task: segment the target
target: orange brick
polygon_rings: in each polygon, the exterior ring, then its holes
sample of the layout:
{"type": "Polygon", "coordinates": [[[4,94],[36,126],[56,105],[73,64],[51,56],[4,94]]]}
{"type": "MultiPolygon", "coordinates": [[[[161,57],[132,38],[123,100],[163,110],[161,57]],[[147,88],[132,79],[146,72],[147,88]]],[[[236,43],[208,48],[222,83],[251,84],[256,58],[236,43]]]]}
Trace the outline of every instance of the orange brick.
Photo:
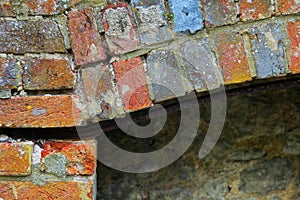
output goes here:
{"type": "Polygon", "coordinates": [[[73,89],[75,74],[72,72],[70,64],[67,60],[63,59],[39,58],[33,58],[27,57],[22,61],[22,65],[25,69],[24,78],[24,86],[26,90],[44,90],[67,89],[73,89]]]}
{"type": "Polygon", "coordinates": [[[29,175],[31,172],[31,157],[33,148],[33,144],[31,143],[0,143],[0,175],[4,175],[7,176],[11,175],[15,176],[24,175],[29,175]]]}
{"type": "Polygon", "coordinates": [[[266,18],[271,17],[272,11],[272,7],[271,0],[250,0],[252,1],[246,0],[240,0],[240,13],[242,21],[252,20],[256,20],[266,18]]]}
{"type": "Polygon", "coordinates": [[[10,200],[14,199],[27,200],[43,200],[56,199],[73,200],[92,199],[93,193],[93,182],[59,182],[49,183],[45,185],[35,185],[30,182],[6,182],[0,182],[0,198],[10,200]]]}
{"type": "Polygon", "coordinates": [[[42,158],[43,162],[42,169],[45,170],[45,158],[48,156],[59,153],[65,155],[69,162],[67,166],[66,165],[68,175],[93,175],[95,171],[96,161],[96,152],[95,154],[96,149],[95,144],[96,146],[96,142],[90,141],[82,141],[78,142],[48,142],[44,144],[44,147],[42,153],[42,158]]]}
{"type": "Polygon", "coordinates": [[[220,64],[223,71],[224,79],[226,84],[242,83],[243,82],[252,80],[250,69],[247,58],[245,50],[244,43],[242,36],[236,33],[228,33],[230,32],[219,35],[218,36],[218,50],[220,57],[220,64]]]}
{"type": "Polygon", "coordinates": [[[69,127],[77,125],[79,122],[79,117],[80,113],[79,108],[77,108],[75,104],[73,106],[73,100],[74,96],[70,95],[61,95],[57,96],[39,96],[17,97],[10,99],[0,100],[0,122],[1,126],[8,127],[69,127]]]}
{"type": "Polygon", "coordinates": [[[300,2],[295,0],[278,0],[278,8],[276,12],[276,14],[291,14],[300,12],[300,2]]]}
{"type": "Polygon", "coordinates": [[[11,17],[15,16],[14,12],[13,11],[12,4],[12,0],[2,0],[0,3],[0,16],[7,16],[11,17]]]}
{"type": "Polygon", "coordinates": [[[149,107],[152,105],[152,101],[150,99],[145,75],[142,61],[139,57],[137,58],[133,58],[129,60],[118,61],[113,63],[114,70],[116,76],[118,89],[124,104],[125,111],[134,111],[149,107]]]}
{"type": "Polygon", "coordinates": [[[290,48],[291,56],[290,65],[290,69],[292,72],[293,73],[300,73],[300,21],[295,21],[297,22],[288,22],[287,24],[287,28],[291,44],[291,50],[290,48]]]}

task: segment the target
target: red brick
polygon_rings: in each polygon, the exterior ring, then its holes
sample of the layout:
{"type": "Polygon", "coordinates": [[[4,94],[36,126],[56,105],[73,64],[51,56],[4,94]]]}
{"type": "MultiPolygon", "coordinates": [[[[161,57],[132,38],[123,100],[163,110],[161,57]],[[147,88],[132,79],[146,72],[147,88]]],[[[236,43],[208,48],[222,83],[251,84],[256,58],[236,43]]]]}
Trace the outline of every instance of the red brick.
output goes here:
{"type": "Polygon", "coordinates": [[[287,28],[291,44],[291,50],[290,48],[291,56],[290,65],[290,69],[292,72],[293,73],[300,73],[300,21],[295,21],[297,22],[288,22],[287,24],[287,28]]]}
{"type": "Polygon", "coordinates": [[[16,64],[16,59],[10,58],[0,58],[0,89],[14,89],[18,86],[22,85],[22,75],[23,71],[21,67],[21,66],[16,64]]]}
{"type": "Polygon", "coordinates": [[[24,76],[24,86],[26,90],[46,90],[67,89],[73,89],[75,75],[72,71],[69,61],[65,59],[40,58],[34,58],[28,57],[22,60],[22,65],[25,69],[24,76]]]}
{"type": "Polygon", "coordinates": [[[73,200],[92,199],[93,193],[93,182],[56,182],[50,183],[43,185],[35,185],[30,182],[19,182],[7,181],[5,182],[0,182],[0,198],[5,199],[34,200],[36,199],[41,200],[60,199],[69,200],[73,200]]]}
{"type": "Polygon", "coordinates": [[[229,84],[240,83],[252,80],[250,71],[250,67],[248,63],[247,56],[245,50],[243,38],[240,34],[229,32],[217,36],[218,44],[218,50],[220,58],[220,64],[223,71],[224,81],[225,79],[225,84],[229,84]]]}
{"type": "Polygon", "coordinates": [[[271,17],[272,11],[272,5],[271,0],[240,0],[240,12],[241,16],[240,16],[242,21],[252,20],[256,20],[266,18],[271,17]]]}
{"type": "Polygon", "coordinates": [[[123,54],[137,49],[138,45],[138,39],[136,31],[134,29],[134,25],[132,16],[126,3],[121,3],[117,4],[111,4],[107,6],[104,10],[103,15],[105,34],[109,49],[112,54],[115,55],[123,54]]]}
{"type": "Polygon", "coordinates": [[[74,96],[70,95],[61,95],[57,96],[39,96],[17,97],[10,99],[0,100],[0,125],[6,127],[69,127],[77,125],[79,123],[80,113],[79,108],[77,108],[73,101],[74,96]]]}
{"type": "Polygon", "coordinates": [[[31,172],[31,158],[33,147],[33,143],[0,143],[0,175],[4,175],[7,176],[11,175],[16,176],[29,175],[31,172]]]}
{"type": "Polygon", "coordinates": [[[71,12],[68,16],[69,20],[68,24],[70,31],[71,44],[73,52],[74,52],[75,60],[76,65],[83,65],[100,61],[106,60],[106,55],[102,39],[95,27],[93,12],[92,8],[87,8],[82,11],[71,12]]]}
{"type": "Polygon", "coordinates": [[[133,111],[142,109],[148,107],[152,106],[152,103],[149,96],[148,89],[145,76],[143,65],[141,58],[133,58],[129,60],[118,61],[113,63],[115,74],[116,76],[118,89],[123,101],[125,110],[128,111],[133,111]]]}
{"type": "Polygon", "coordinates": [[[276,14],[291,14],[300,12],[300,2],[297,0],[278,0],[278,8],[276,14]]]}
{"type": "Polygon", "coordinates": [[[42,152],[42,156],[43,164],[42,168],[44,171],[44,159],[48,156],[59,153],[65,155],[69,162],[68,166],[66,166],[68,175],[92,175],[95,173],[96,159],[95,147],[96,143],[92,141],[91,142],[87,141],[83,141],[81,142],[48,142],[44,144],[44,147],[42,152]]]}
{"type": "Polygon", "coordinates": [[[13,13],[12,0],[2,0],[0,3],[0,16],[6,16],[11,17],[15,16],[14,11],[13,13]]]}

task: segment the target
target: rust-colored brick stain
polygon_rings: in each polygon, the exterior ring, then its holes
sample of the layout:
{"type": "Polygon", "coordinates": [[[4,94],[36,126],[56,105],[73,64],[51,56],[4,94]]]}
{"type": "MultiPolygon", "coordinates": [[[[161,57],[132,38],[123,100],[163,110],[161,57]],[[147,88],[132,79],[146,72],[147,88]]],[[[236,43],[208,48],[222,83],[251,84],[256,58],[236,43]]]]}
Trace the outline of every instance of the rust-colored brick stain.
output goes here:
{"type": "Polygon", "coordinates": [[[27,143],[0,143],[0,175],[6,175],[4,176],[14,175],[12,176],[29,175],[31,172],[31,156],[32,152],[33,144],[27,143]]]}
{"type": "Polygon", "coordinates": [[[218,36],[218,49],[220,56],[220,64],[223,71],[223,73],[224,79],[226,84],[229,84],[240,83],[252,80],[249,66],[245,50],[244,43],[242,36],[238,34],[230,33],[225,33],[223,34],[218,36]]]}
{"type": "Polygon", "coordinates": [[[300,73],[300,21],[295,21],[297,22],[288,22],[287,24],[287,28],[291,44],[291,48],[290,50],[291,52],[290,69],[292,72],[293,73],[300,73]]]}
{"type": "Polygon", "coordinates": [[[77,125],[78,123],[80,113],[78,109],[75,104],[73,106],[73,98],[76,98],[72,95],[60,95],[56,96],[39,96],[17,97],[10,99],[4,100],[0,100],[0,124],[5,127],[69,127],[77,125]]]}
{"type": "Polygon", "coordinates": [[[240,0],[240,12],[242,21],[253,20],[263,19],[264,18],[271,17],[272,11],[271,0],[250,0],[252,1],[246,0],[240,0]]]}
{"type": "Polygon", "coordinates": [[[300,2],[296,0],[278,0],[278,7],[277,14],[291,14],[300,12],[300,2]]]}
{"type": "Polygon", "coordinates": [[[117,81],[118,89],[123,101],[125,110],[129,111],[133,111],[149,107],[152,105],[152,101],[151,101],[149,96],[148,89],[144,72],[142,60],[138,57],[139,58],[133,58],[129,60],[118,61],[113,63],[115,73],[117,81]]]}
{"type": "Polygon", "coordinates": [[[30,182],[14,182],[0,182],[0,198],[7,200],[17,199],[24,200],[46,200],[55,199],[60,200],[58,199],[65,200],[73,200],[92,199],[92,195],[93,187],[92,189],[93,182],[57,182],[49,183],[45,185],[35,185],[30,182]]]}
{"type": "Polygon", "coordinates": [[[52,154],[59,153],[61,153],[66,156],[70,163],[68,164],[67,169],[67,173],[70,175],[93,175],[95,170],[96,155],[95,152],[95,143],[81,142],[83,143],[63,142],[49,142],[44,144],[44,147],[42,153],[42,158],[44,158],[52,154]]]}

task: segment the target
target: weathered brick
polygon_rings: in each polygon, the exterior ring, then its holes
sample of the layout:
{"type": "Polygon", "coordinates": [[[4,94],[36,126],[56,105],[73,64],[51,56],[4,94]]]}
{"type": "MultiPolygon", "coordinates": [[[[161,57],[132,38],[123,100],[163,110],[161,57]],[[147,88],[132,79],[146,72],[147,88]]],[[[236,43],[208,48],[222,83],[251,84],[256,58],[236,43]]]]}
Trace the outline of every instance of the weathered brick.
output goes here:
{"type": "Polygon", "coordinates": [[[22,182],[8,181],[6,182],[0,182],[0,198],[5,199],[38,199],[42,200],[53,199],[76,200],[88,199],[92,199],[93,195],[93,182],[58,182],[48,183],[44,185],[35,185],[30,182],[22,182]]]}
{"type": "Polygon", "coordinates": [[[96,141],[82,141],[60,142],[56,142],[49,142],[45,143],[42,152],[42,170],[48,173],[52,173],[56,175],[92,175],[95,173],[96,159],[97,161],[96,154],[96,141]],[[66,162],[57,162],[58,158],[66,162]]]}
{"type": "Polygon", "coordinates": [[[218,46],[218,50],[220,58],[220,65],[223,71],[224,81],[225,79],[225,84],[229,84],[240,83],[252,80],[250,69],[245,49],[243,37],[239,33],[231,32],[226,32],[216,36],[218,46]]]}
{"type": "Polygon", "coordinates": [[[78,125],[80,116],[79,108],[77,108],[75,104],[73,106],[73,100],[74,96],[68,95],[59,95],[57,96],[39,96],[17,97],[10,99],[4,100],[0,100],[0,125],[6,127],[69,127],[73,126],[78,125]]]}
{"type": "Polygon", "coordinates": [[[15,16],[14,11],[13,13],[12,0],[2,0],[0,3],[0,16],[6,16],[11,17],[15,16]]]}
{"type": "Polygon", "coordinates": [[[276,14],[288,14],[299,13],[300,11],[300,2],[297,0],[277,0],[278,2],[278,7],[276,11],[276,14]]]}
{"type": "Polygon", "coordinates": [[[176,97],[185,95],[185,88],[183,84],[182,79],[180,72],[178,63],[174,53],[168,50],[157,50],[151,51],[147,58],[147,69],[146,74],[148,81],[150,85],[150,95],[151,99],[157,101],[161,101],[171,99],[176,97]]]}
{"type": "Polygon", "coordinates": [[[240,11],[240,16],[242,21],[252,20],[256,20],[266,18],[271,17],[272,11],[272,4],[271,0],[241,0],[239,1],[240,11]]]}
{"type": "Polygon", "coordinates": [[[63,37],[60,31],[56,22],[52,20],[44,19],[46,20],[22,20],[18,21],[12,20],[0,20],[0,52],[5,53],[14,53],[18,54],[27,53],[42,53],[49,52],[47,53],[63,52],[65,51],[64,46],[64,42],[63,37]]]}
{"type": "Polygon", "coordinates": [[[160,43],[172,39],[171,31],[168,27],[167,21],[164,17],[164,12],[165,8],[162,0],[155,0],[151,1],[143,0],[136,0],[131,2],[135,5],[134,6],[132,10],[136,17],[139,30],[140,39],[142,44],[144,44],[148,45],[160,43]]]}
{"type": "Polygon", "coordinates": [[[291,46],[290,51],[291,55],[290,62],[290,69],[292,72],[293,73],[300,73],[300,21],[295,21],[297,22],[288,22],[287,24],[287,28],[290,40],[291,46]]]}
{"type": "Polygon", "coordinates": [[[138,110],[152,106],[152,102],[149,97],[148,89],[146,80],[144,72],[143,64],[141,58],[137,57],[138,58],[133,58],[129,60],[125,60],[114,62],[113,65],[116,77],[118,89],[124,104],[124,109],[127,111],[133,111],[138,110]]]}
{"type": "Polygon", "coordinates": [[[238,21],[237,14],[236,4],[234,0],[217,0],[213,1],[207,0],[200,0],[201,4],[203,8],[203,13],[205,21],[205,25],[209,27],[220,26],[230,24],[232,24],[238,21]]]}
{"type": "Polygon", "coordinates": [[[92,8],[87,8],[82,11],[71,12],[68,16],[69,20],[68,27],[69,25],[70,32],[71,44],[72,50],[74,54],[75,60],[76,65],[83,65],[100,61],[106,60],[106,54],[102,39],[100,35],[96,29],[93,14],[92,8]]]}
{"type": "Polygon", "coordinates": [[[24,88],[27,90],[45,90],[68,89],[72,89],[74,84],[75,74],[72,72],[70,64],[68,60],[64,59],[44,58],[39,58],[27,57],[21,60],[21,64],[24,69],[24,88]]]}
{"type": "Polygon", "coordinates": [[[171,10],[174,14],[174,17],[175,31],[178,32],[190,31],[192,33],[196,32],[197,30],[201,30],[203,27],[203,20],[201,11],[199,9],[199,1],[197,0],[188,0],[184,1],[180,0],[170,0],[170,6],[171,10]]]}
{"type": "Polygon", "coordinates": [[[84,100],[86,103],[89,115],[93,118],[97,117],[99,115],[100,119],[110,119],[123,113],[123,106],[122,101],[118,93],[118,90],[114,82],[114,78],[109,66],[105,65],[98,65],[98,66],[82,69],[82,80],[85,98],[84,100]]]}
{"type": "Polygon", "coordinates": [[[117,55],[129,52],[138,49],[138,39],[136,31],[134,29],[133,19],[126,3],[119,3],[117,4],[109,4],[105,9],[103,15],[105,34],[108,45],[110,51],[113,55],[117,55]]]}
{"type": "Polygon", "coordinates": [[[270,24],[266,24],[262,26],[253,28],[250,30],[251,34],[250,36],[252,45],[252,49],[254,56],[255,64],[257,72],[257,76],[260,78],[265,78],[274,76],[278,76],[285,73],[286,63],[287,63],[286,58],[285,47],[283,41],[281,30],[278,24],[272,23],[270,24]]]}
{"type": "Polygon", "coordinates": [[[9,176],[20,176],[29,175],[31,172],[31,160],[33,147],[33,143],[28,143],[22,142],[20,143],[0,143],[0,175],[9,176]]]}
{"type": "Polygon", "coordinates": [[[13,58],[1,58],[0,56],[0,89],[14,89],[22,85],[22,76],[23,72],[22,68],[18,63],[17,65],[17,60],[13,58]]]}

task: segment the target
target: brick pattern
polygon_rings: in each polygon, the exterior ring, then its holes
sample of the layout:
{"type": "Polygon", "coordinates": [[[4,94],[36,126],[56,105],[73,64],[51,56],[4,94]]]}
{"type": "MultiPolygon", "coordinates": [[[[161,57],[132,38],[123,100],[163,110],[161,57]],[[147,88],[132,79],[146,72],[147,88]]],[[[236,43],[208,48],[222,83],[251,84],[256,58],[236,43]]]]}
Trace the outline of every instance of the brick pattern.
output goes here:
{"type": "Polygon", "coordinates": [[[271,0],[250,0],[252,1],[246,0],[240,0],[239,2],[240,12],[240,16],[242,21],[253,20],[263,19],[266,18],[271,17],[272,11],[272,4],[271,0]]]}

